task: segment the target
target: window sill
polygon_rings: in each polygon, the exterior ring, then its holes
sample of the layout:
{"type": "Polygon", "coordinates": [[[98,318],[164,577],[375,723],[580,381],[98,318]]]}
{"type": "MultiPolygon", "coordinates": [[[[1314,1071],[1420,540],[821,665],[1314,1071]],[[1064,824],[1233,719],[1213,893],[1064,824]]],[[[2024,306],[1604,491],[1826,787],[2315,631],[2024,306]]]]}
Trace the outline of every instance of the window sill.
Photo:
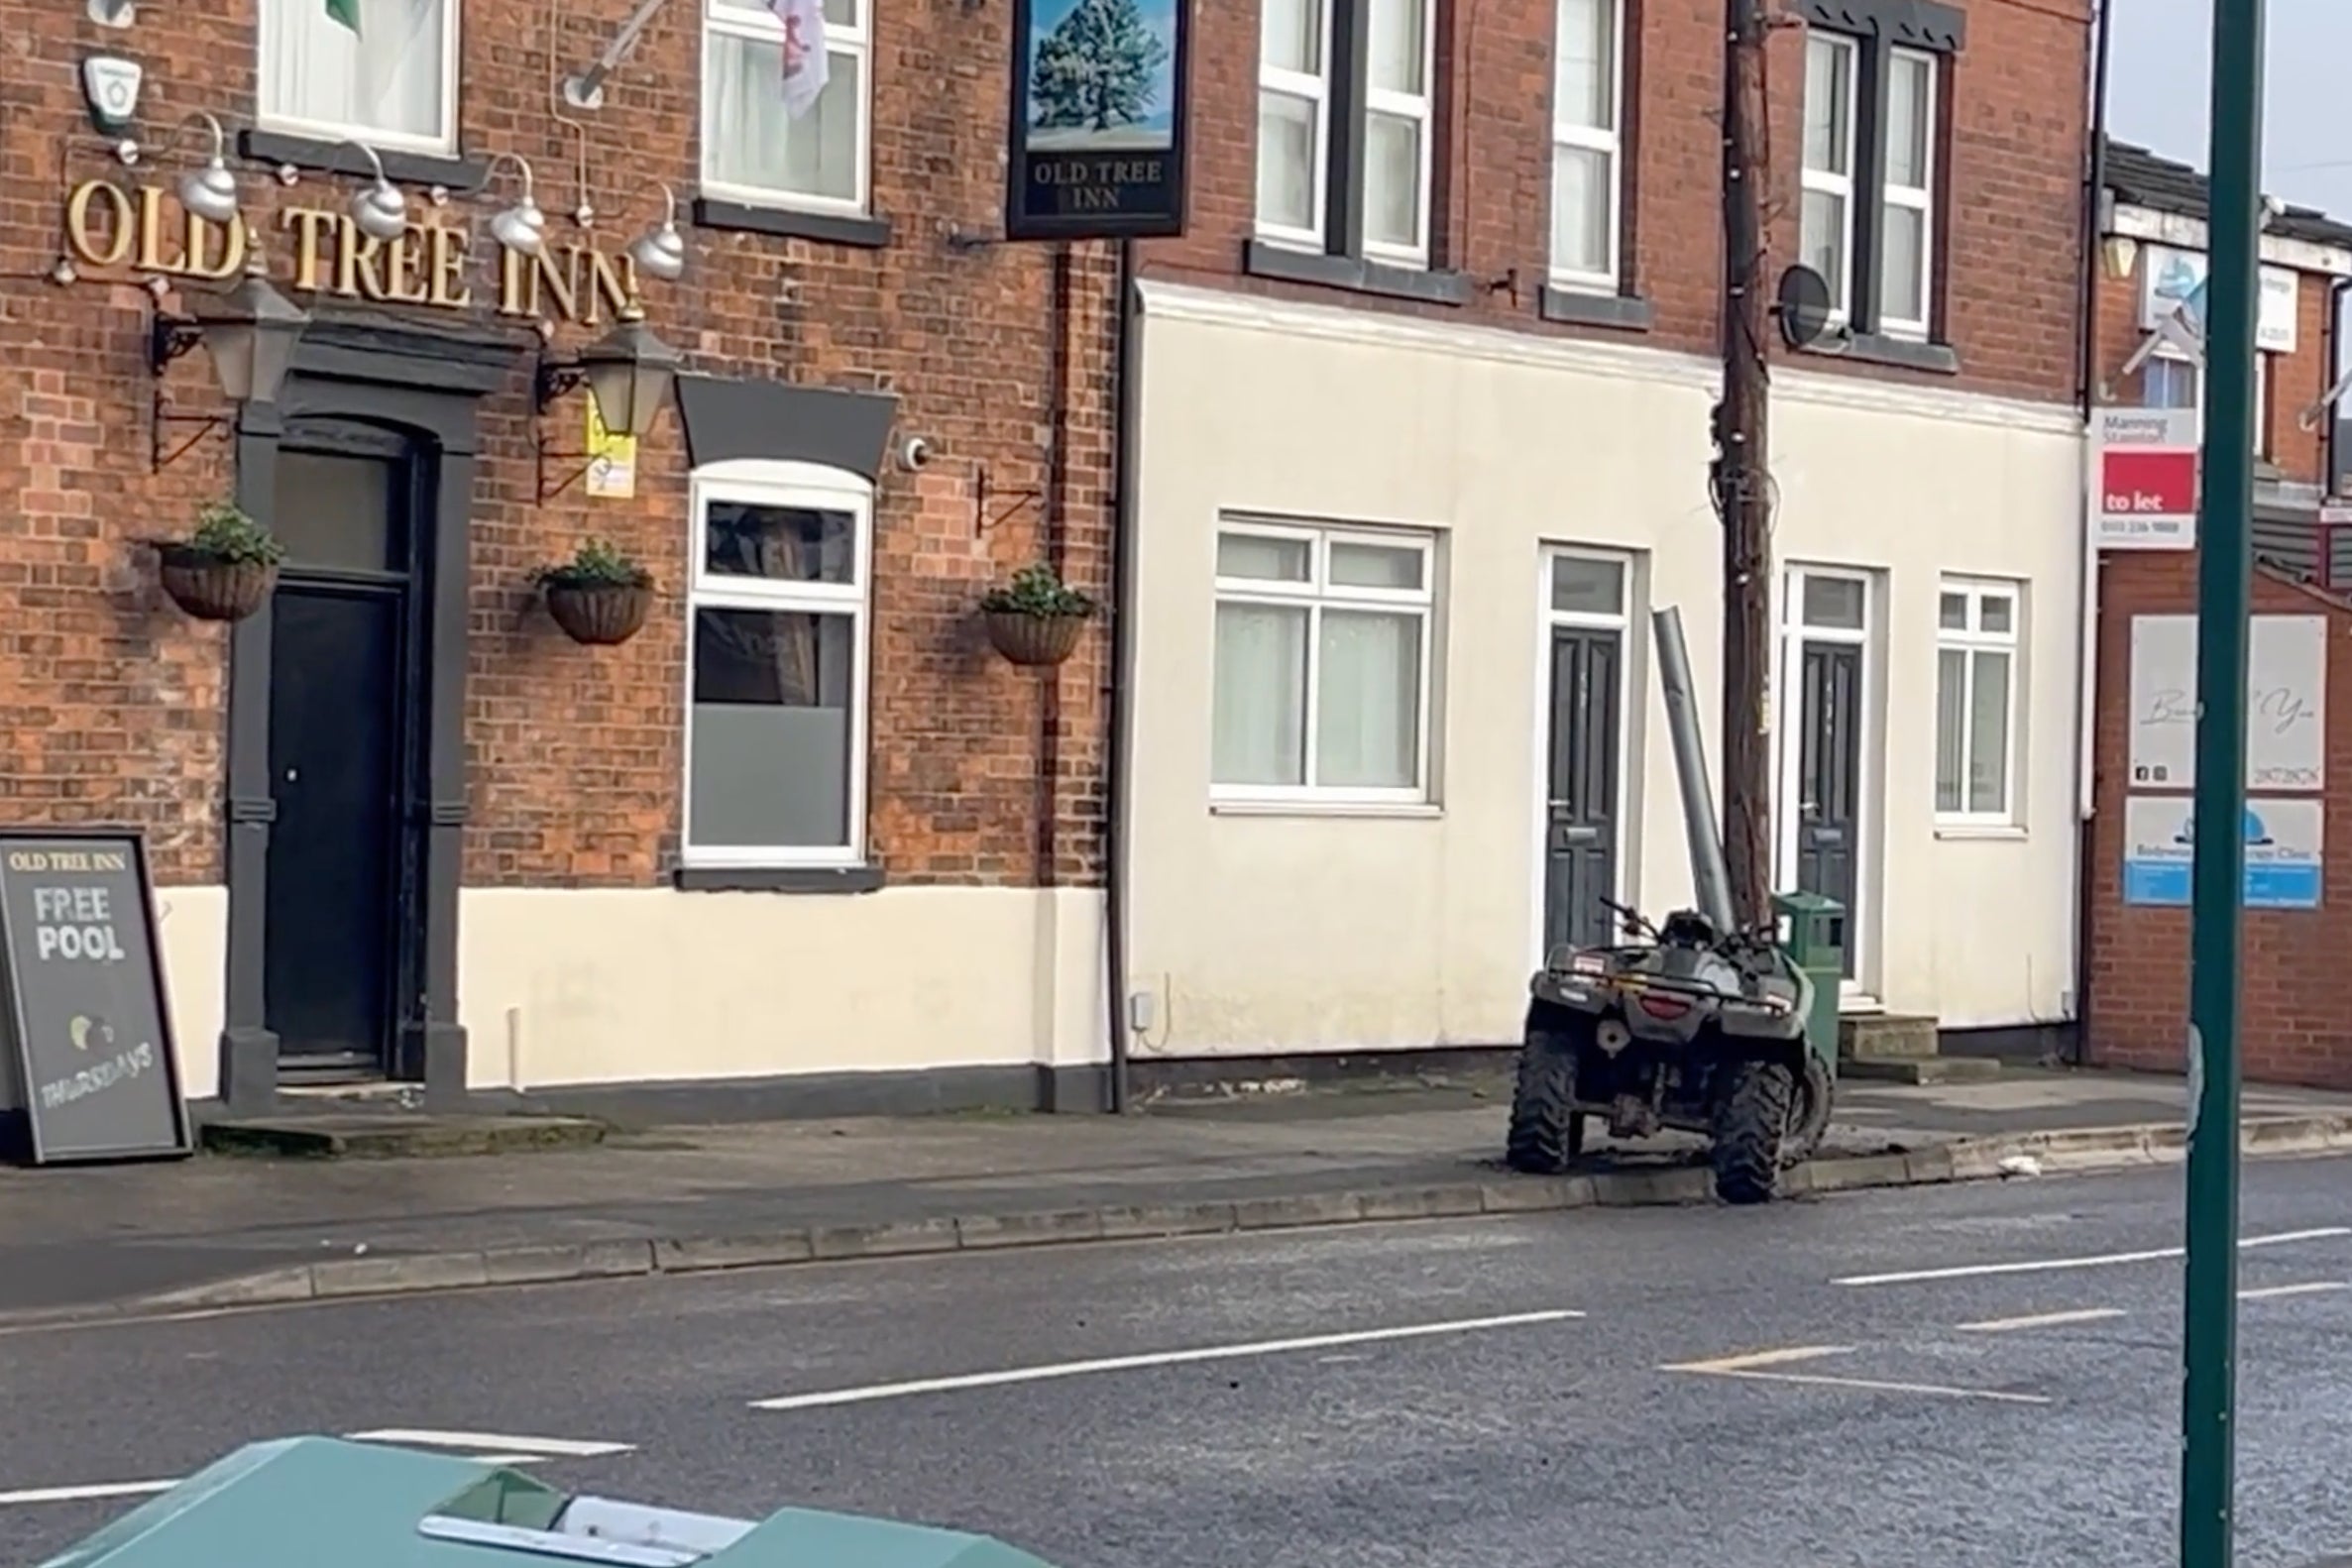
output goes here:
{"type": "Polygon", "coordinates": [[[783,238],[795,238],[861,249],[881,249],[891,244],[892,224],[885,218],[810,212],[786,207],[772,207],[699,195],[692,203],[692,221],[697,227],[718,231],[751,233],[783,238]]]}
{"type": "MultiPolygon", "coordinates": [[[[373,168],[364,155],[352,144],[248,127],[238,132],[237,149],[240,159],[305,170],[354,176],[372,174],[373,168]]],[[[436,156],[392,150],[379,150],[387,178],[399,183],[441,186],[457,194],[479,191],[488,183],[490,160],[436,156]]]]}
{"type": "Polygon", "coordinates": [[[1800,352],[1826,358],[1847,360],[1947,376],[1956,375],[1961,370],[1958,354],[1950,345],[1877,333],[1852,333],[1843,339],[1827,339],[1800,352]]]}
{"type": "Polygon", "coordinates": [[[1443,807],[1429,803],[1396,803],[1299,800],[1212,799],[1209,806],[1211,816],[1277,818],[1335,818],[1389,820],[1435,820],[1443,817],[1443,807]]]}
{"type": "Polygon", "coordinates": [[[768,892],[789,894],[845,895],[871,893],[885,886],[884,871],[878,864],[840,867],[708,867],[680,866],[672,873],[675,889],[685,892],[768,892]]]}
{"type": "Polygon", "coordinates": [[[1972,840],[2024,840],[2029,837],[2028,830],[2023,826],[2011,824],[1941,821],[1934,826],[1934,837],[1940,840],[1967,841],[1972,840]]]}
{"type": "Polygon", "coordinates": [[[1471,295],[1470,279],[1459,272],[1411,269],[1353,257],[1304,251],[1253,238],[1244,243],[1243,269],[1250,276],[1343,289],[1389,297],[1457,306],[1467,303],[1471,295]]]}
{"type": "Polygon", "coordinates": [[[1650,331],[1654,323],[1654,305],[1645,298],[1546,283],[1539,288],[1538,317],[1549,323],[1587,325],[1638,332],[1650,331]]]}

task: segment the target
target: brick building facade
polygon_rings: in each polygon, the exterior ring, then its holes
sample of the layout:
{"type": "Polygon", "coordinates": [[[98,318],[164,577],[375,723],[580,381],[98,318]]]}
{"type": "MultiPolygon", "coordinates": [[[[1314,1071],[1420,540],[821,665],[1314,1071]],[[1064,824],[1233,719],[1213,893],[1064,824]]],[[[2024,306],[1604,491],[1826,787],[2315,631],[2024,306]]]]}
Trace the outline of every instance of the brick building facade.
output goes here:
{"type": "Polygon", "coordinates": [[[1072,586],[1105,594],[1110,514],[1114,254],[993,239],[1002,209],[1005,46],[1000,10],[831,5],[831,79],[808,119],[781,108],[782,30],[761,7],[680,1],[655,9],[598,108],[561,106],[560,86],[613,41],[617,8],[244,0],[221,8],[0,5],[10,43],[3,157],[16,192],[0,207],[0,477],[16,501],[0,538],[0,794],[11,825],[124,824],[145,832],[159,882],[179,1056],[188,1092],[271,1093],[279,1064],[525,1091],[620,1081],[966,1074],[962,1088],[925,1092],[1029,1099],[1040,1072],[1092,1071],[1099,1059],[1105,640],[1098,618],[1069,663],[1044,677],[992,655],[978,627],[978,596],[1050,557],[1072,586]],[[150,325],[200,287],[173,269],[186,233],[174,184],[210,154],[209,113],[226,127],[226,165],[271,281],[313,315],[277,407],[228,404],[202,350],[151,371],[150,325]],[[637,283],[645,326],[683,357],[675,406],[637,438],[633,500],[590,494],[584,388],[539,410],[533,397],[543,350],[558,360],[597,338],[637,283]],[[142,540],[183,535],[201,504],[236,501],[292,546],[271,609],[229,628],[188,618],[161,592],[142,540]],[[529,575],[605,539],[651,570],[651,618],[633,641],[583,647],[551,621],[529,575]],[[761,725],[827,731],[831,825],[777,819],[761,725]],[[376,148],[412,223],[398,255],[336,277],[376,148]],[[531,277],[490,225],[527,192],[547,214],[538,310],[504,315],[501,287],[531,277]],[[92,55],[144,67],[135,116],[99,135],[80,72],[92,55]],[[774,654],[759,694],[697,704],[694,639],[734,635],[696,678],[774,654]],[[662,219],[667,187],[688,264],[675,282],[630,271],[630,239],[662,219]],[[688,842],[689,735],[700,718],[716,844],[688,842]],[[302,798],[302,771],[372,757],[383,773],[302,798]],[[88,183],[80,256],[69,194],[88,183]]]}
{"type": "MultiPolygon", "coordinates": [[[[2352,818],[2352,616],[2340,594],[2324,591],[2335,530],[2322,525],[2334,486],[2340,300],[2352,277],[2352,228],[2313,211],[2280,204],[2267,218],[2262,250],[2266,288],[2258,337],[2253,687],[2265,717],[2253,756],[2244,968],[2245,1073],[2256,1080],[2339,1086],[2352,1082],[2352,1039],[2345,1035],[2336,960],[2348,935],[2324,865],[2328,839],[2352,818]],[[2298,753],[2292,767],[2265,761],[2277,746],[2298,753]]],[[[2088,844],[2088,952],[2084,981],[2084,1057],[2097,1064],[2180,1071],[2184,1062],[2188,955],[2184,820],[2188,779],[2162,761],[2187,743],[2198,552],[2192,549],[2109,550],[2099,559],[2094,798],[2088,844]]],[[[2110,146],[2094,358],[2102,400],[2124,406],[2201,406],[2201,332],[2168,338],[2155,328],[2202,279],[2206,186],[2197,171],[2123,143],[2110,146]]]]}

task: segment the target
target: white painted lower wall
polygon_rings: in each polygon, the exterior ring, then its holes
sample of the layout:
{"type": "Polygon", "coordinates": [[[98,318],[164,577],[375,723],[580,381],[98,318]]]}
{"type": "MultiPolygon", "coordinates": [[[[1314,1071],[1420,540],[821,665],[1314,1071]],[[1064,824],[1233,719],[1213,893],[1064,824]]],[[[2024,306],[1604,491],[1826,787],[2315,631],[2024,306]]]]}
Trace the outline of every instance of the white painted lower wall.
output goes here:
{"type": "MultiPolygon", "coordinates": [[[[846,898],[616,889],[465,888],[460,895],[459,1018],[469,1033],[469,1078],[475,1088],[563,1086],[1034,1064],[1068,1067],[1107,1061],[1101,892],[1088,889],[906,887],[846,898]]],[[[218,885],[159,888],[159,927],[183,1090],[192,1099],[214,1095],[225,999],[227,893],[218,885]]]]}
{"type": "MultiPolygon", "coordinates": [[[[1540,839],[1548,671],[1542,565],[1548,546],[1625,550],[1636,562],[1620,895],[1652,911],[1689,900],[1689,880],[1669,742],[1649,652],[1648,608],[1680,605],[1703,700],[1711,765],[1720,768],[1717,701],[1720,530],[1705,494],[1716,368],[1690,358],[1148,283],[1142,335],[1130,987],[1152,995],[1153,1026],[1133,1043],[1138,1057],[1402,1048],[1516,1040],[1540,934],[1540,839]],[[1441,535],[1432,708],[1434,802],[1420,807],[1240,807],[1210,801],[1216,523],[1236,510],[1264,519],[1430,527],[1441,535]]],[[[1949,1028],[2058,1019],[2072,989],[2081,436],[2073,409],[1783,371],[1775,376],[1771,455],[1779,492],[1775,562],[1860,569],[1872,580],[1863,768],[1873,801],[1864,821],[1859,988],[1893,1011],[1937,1014],[1949,1028]],[[2017,826],[1991,831],[1939,829],[1934,810],[1938,594],[1945,572],[2017,580],[2026,585],[2017,734],[2017,826]]]]}
{"type": "Polygon", "coordinates": [[[459,1013],[469,1038],[470,1080],[476,1088],[575,1085],[1015,1064],[1077,1065],[1106,1060],[1101,894],[1094,890],[907,886],[854,897],[795,897],[764,893],[469,888],[461,892],[459,1013]]]}

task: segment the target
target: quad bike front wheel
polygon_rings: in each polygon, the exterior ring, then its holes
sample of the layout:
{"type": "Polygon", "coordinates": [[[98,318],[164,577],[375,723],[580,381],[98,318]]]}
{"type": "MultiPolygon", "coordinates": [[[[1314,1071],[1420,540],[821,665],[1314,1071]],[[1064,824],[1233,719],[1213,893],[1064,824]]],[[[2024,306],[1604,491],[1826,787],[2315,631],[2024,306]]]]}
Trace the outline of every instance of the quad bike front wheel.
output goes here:
{"type": "Polygon", "coordinates": [[[1506,1147],[1506,1163],[1514,1171],[1542,1175],[1559,1175],[1582,1150],[1584,1117],[1573,1109],[1576,1077],[1576,1055],[1568,1039],[1530,1029],[1525,1039],[1518,1063],[1506,1147]]]}
{"type": "Polygon", "coordinates": [[[1834,1098],[1834,1082],[1819,1056],[1807,1053],[1803,1081],[1796,1086],[1796,1105],[1792,1115],[1792,1126],[1782,1146],[1780,1160],[1782,1170],[1792,1169],[1812,1158],[1818,1150],[1831,1118],[1834,1098]]]}
{"type": "Polygon", "coordinates": [[[1733,1067],[1731,1083],[1719,1102],[1714,1120],[1711,1154],[1716,1193],[1727,1203],[1749,1204],[1769,1201],[1774,1195],[1797,1091],[1795,1078],[1787,1067],[1775,1063],[1747,1062],[1733,1067]]]}

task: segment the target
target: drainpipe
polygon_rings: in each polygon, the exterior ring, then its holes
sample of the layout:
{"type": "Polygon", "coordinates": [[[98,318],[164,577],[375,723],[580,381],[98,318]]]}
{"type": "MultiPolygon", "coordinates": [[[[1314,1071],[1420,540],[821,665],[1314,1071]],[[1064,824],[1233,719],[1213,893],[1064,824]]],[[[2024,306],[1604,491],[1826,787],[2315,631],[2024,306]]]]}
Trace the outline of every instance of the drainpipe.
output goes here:
{"type": "Polygon", "coordinates": [[[1117,251],[1117,292],[1113,377],[1113,532],[1110,569],[1111,659],[1105,691],[1106,758],[1103,870],[1110,1111],[1121,1115],[1131,1110],[1129,1073],[1127,905],[1128,815],[1131,744],[1128,708],[1134,652],[1135,543],[1138,529],[1135,463],[1140,423],[1140,301],[1134,241],[1120,240],[1117,251]]]}
{"type": "Polygon", "coordinates": [[[2082,254],[2077,393],[2085,425],[2080,454],[2083,465],[2077,701],[2077,859],[2074,920],[2074,1028],[2068,1058],[2077,1066],[2086,1061],[2091,975],[2090,943],[2095,885],[2095,741],[2097,717],[2099,626],[2099,558],[2093,533],[2094,515],[2090,500],[2092,452],[2088,433],[2096,405],[2099,362],[2098,304],[2103,266],[2102,215],[2104,211],[2112,0],[2102,0],[2094,14],[2089,86],[2089,144],[2082,200],[2082,254]]]}

